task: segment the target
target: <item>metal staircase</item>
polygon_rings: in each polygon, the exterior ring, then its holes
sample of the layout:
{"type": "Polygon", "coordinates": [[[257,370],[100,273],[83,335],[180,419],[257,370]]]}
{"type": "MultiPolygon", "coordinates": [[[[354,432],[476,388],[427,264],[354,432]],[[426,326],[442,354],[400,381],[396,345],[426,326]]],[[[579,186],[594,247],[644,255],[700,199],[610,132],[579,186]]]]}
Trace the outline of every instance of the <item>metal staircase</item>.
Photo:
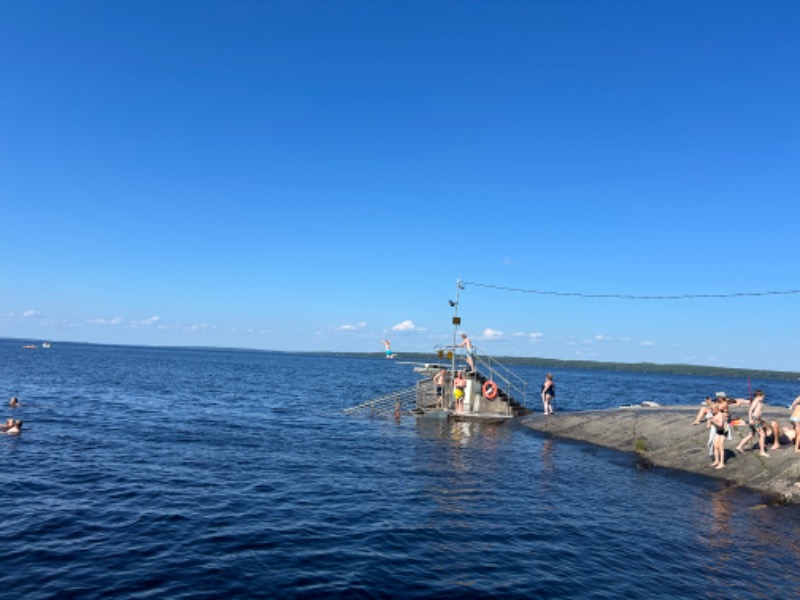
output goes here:
{"type": "MultiPolygon", "coordinates": [[[[412,387],[386,394],[345,410],[345,414],[368,414],[376,416],[410,412],[419,416],[432,412],[440,413],[453,407],[453,377],[449,377],[444,387],[443,406],[438,406],[437,389],[430,373],[412,387]]],[[[492,410],[483,412],[487,415],[514,417],[530,414],[527,404],[526,391],[527,383],[491,356],[474,356],[477,372],[468,374],[467,378],[473,380],[476,394],[482,396],[480,390],[485,383],[490,380],[497,386],[497,396],[491,401],[492,410]]],[[[448,369],[451,375],[456,371],[466,371],[467,367],[452,362],[448,369]]],[[[476,412],[466,416],[479,417],[482,413],[476,412]]],[[[481,401],[487,405],[491,402],[486,399],[481,401]]]]}

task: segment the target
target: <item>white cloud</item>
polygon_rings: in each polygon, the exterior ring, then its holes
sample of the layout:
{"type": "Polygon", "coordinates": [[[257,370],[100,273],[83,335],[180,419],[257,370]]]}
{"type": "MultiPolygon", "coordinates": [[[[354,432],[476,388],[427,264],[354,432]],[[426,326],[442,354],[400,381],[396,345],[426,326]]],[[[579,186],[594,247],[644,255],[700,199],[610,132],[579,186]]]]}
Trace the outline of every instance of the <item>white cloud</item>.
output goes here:
{"type": "Polygon", "coordinates": [[[116,317],[109,320],[101,318],[88,319],[85,321],[87,324],[100,325],[120,325],[124,320],[120,317],[116,317]]]}
{"type": "Polygon", "coordinates": [[[354,331],[365,328],[367,323],[362,321],[355,325],[351,324],[347,324],[339,326],[335,328],[338,331],[354,331]]]}
{"type": "Polygon", "coordinates": [[[158,324],[161,318],[155,315],[149,318],[139,321],[131,321],[128,327],[130,329],[137,328],[140,326],[154,326],[158,324]]]}
{"type": "Polygon", "coordinates": [[[419,329],[415,325],[411,320],[406,320],[402,322],[393,326],[392,329],[394,331],[413,331],[419,329]]]}
{"type": "Polygon", "coordinates": [[[539,332],[532,332],[528,334],[529,339],[532,341],[537,341],[543,338],[543,334],[539,332]]]}
{"type": "Polygon", "coordinates": [[[494,330],[490,328],[486,328],[483,332],[483,339],[497,339],[503,337],[503,333],[499,331],[494,330]]]}
{"type": "Polygon", "coordinates": [[[39,316],[41,313],[39,311],[33,310],[28,310],[24,312],[23,312],[22,316],[26,318],[28,317],[32,317],[39,316]]]}
{"type": "Polygon", "coordinates": [[[596,335],[594,339],[598,341],[608,341],[612,339],[611,337],[600,334],[598,335],[596,335]]]}
{"type": "Polygon", "coordinates": [[[642,347],[643,346],[654,346],[655,344],[654,342],[650,341],[645,341],[641,342],[642,347]]]}

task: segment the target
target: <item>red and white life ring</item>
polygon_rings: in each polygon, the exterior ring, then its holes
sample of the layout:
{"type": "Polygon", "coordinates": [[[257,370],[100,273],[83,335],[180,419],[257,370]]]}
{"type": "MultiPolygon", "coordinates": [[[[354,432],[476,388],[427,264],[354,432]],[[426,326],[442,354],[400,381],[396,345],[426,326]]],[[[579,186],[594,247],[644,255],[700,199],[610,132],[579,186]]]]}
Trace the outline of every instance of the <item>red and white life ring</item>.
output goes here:
{"type": "Polygon", "coordinates": [[[483,384],[482,388],[482,392],[484,397],[490,400],[494,399],[498,393],[498,386],[492,380],[488,380],[483,384]]]}

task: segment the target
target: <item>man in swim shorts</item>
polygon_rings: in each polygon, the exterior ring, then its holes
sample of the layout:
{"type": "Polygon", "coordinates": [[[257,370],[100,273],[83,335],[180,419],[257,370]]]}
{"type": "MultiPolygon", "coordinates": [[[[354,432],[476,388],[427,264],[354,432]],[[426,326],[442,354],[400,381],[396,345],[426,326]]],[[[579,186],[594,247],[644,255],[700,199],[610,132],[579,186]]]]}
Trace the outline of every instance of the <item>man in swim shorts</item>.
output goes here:
{"type": "Polygon", "coordinates": [[[439,372],[435,375],[433,379],[435,386],[437,402],[436,406],[440,409],[445,407],[443,406],[444,392],[444,386],[446,374],[446,369],[441,368],[439,372]]]}
{"type": "Polygon", "coordinates": [[[465,347],[466,360],[472,373],[476,371],[474,362],[475,350],[470,340],[466,334],[461,333],[462,341],[459,345],[459,347],[465,347]]]}
{"type": "Polygon", "coordinates": [[[453,382],[455,388],[454,392],[455,404],[455,414],[462,414],[464,411],[464,402],[465,390],[467,383],[461,371],[458,371],[453,382]]]}
{"type": "Polygon", "coordinates": [[[738,453],[743,453],[745,444],[751,441],[757,433],[759,437],[759,442],[760,456],[768,457],[769,455],[765,450],[765,442],[766,436],[765,423],[762,417],[763,407],[765,396],[764,392],[756,389],[748,414],[748,423],[751,431],[738,445],[736,449],[738,453]]]}

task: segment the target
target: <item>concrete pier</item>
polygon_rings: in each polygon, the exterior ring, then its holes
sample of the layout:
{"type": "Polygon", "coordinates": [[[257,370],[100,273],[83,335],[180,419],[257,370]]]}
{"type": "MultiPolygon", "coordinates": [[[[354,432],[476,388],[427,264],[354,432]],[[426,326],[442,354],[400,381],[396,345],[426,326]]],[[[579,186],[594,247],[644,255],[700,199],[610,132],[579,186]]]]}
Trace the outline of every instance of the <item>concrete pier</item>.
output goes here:
{"type": "MultiPolygon", "coordinates": [[[[700,404],[693,406],[634,407],[580,412],[561,412],[547,417],[540,413],[525,418],[524,425],[534,430],[557,437],[573,439],[604,447],[637,454],[642,462],[649,466],[671,468],[722,479],[769,495],[775,502],[800,504],[800,453],[796,453],[793,444],[782,444],[780,449],[770,450],[768,441],[766,447],[769,457],[759,456],[757,435],[753,440],[754,450],[747,444],[744,455],[734,449],[750,430],[746,424],[731,427],[732,439],[726,442],[725,469],[713,469],[707,446],[709,431],[704,424],[691,426],[700,404]]],[[[776,421],[783,427],[790,426],[788,409],[765,406],[763,417],[767,422],[776,421]]],[[[732,417],[746,421],[748,407],[731,407],[732,417]]]]}

